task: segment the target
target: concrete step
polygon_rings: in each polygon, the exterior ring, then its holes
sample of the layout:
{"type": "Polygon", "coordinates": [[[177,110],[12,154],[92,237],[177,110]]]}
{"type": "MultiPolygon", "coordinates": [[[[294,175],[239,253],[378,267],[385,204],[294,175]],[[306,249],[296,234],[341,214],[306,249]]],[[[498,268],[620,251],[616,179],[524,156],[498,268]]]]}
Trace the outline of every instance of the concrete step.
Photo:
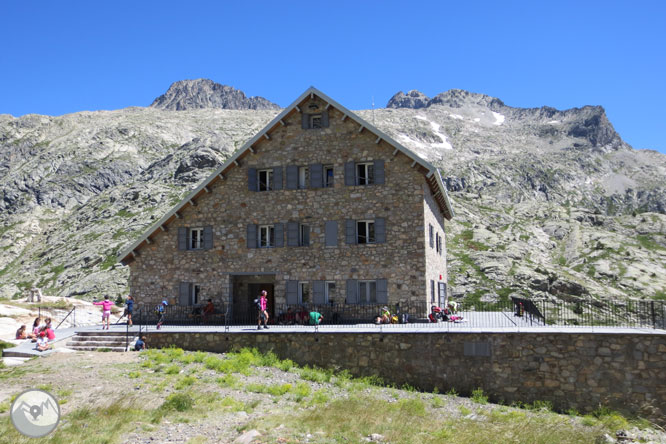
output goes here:
{"type": "MultiPolygon", "coordinates": [[[[91,331],[77,331],[76,334],[78,336],[121,336],[125,337],[126,333],[125,331],[118,331],[98,330],[95,330],[91,331]]],[[[132,334],[131,332],[130,335],[132,334]]]]}
{"type": "Polygon", "coordinates": [[[74,339],[76,340],[66,342],[66,347],[71,348],[80,346],[101,347],[125,347],[125,340],[119,341],[87,341],[89,340],[82,341],[74,339]]]}
{"type": "Polygon", "coordinates": [[[114,352],[122,352],[126,351],[124,346],[120,347],[114,346],[115,347],[101,346],[102,347],[94,346],[72,346],[70,347],[72,350],[83,351],[98,351],[101,349],[103,349],[114,352]]]}
{"type": "MultiPolygon", "coordinates": [[[[71,340],[86,341],[125,341],[126,335],[120,336],[105,336],[107,335],[85,336],[75,335],[71,340]]],[[[129,337],[130,339],[135,336],[131,335],[129,337]]]]}

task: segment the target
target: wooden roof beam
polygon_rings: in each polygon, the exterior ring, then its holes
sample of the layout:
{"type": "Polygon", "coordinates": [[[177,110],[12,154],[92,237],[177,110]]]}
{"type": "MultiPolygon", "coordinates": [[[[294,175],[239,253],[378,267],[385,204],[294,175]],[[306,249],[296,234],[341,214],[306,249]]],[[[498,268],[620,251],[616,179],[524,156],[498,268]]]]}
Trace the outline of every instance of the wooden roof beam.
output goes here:
{"type": "Polygon", "coordinates": [[[163,224],[164,225],[160,225],[160,229],[164,232],[167,232],[168,231],[168,227],[167,226],[163,224]]]}
{"type": "Polygon", "coordinates": [[[204,186],[203,189],[206,193],[210,193],[211,191],[211,190],[208,186],[204,186]]]}
{"type": "Polygon", "coordinates": [[[364,126],[362,125],[361,125],[358,131],[358,133],[360,133],[364,130],[364,126]]]}

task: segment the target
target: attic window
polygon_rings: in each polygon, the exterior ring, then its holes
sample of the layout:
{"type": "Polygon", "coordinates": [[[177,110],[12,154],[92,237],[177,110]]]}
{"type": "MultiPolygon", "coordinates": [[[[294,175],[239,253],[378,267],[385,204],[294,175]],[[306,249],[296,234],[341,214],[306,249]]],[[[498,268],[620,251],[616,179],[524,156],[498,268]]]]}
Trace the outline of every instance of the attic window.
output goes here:
{"type": "Polygon", "coordinates": [[[310,116],[310,128],[315,129],[322,128],[322,115],[320,114],[313,114],[311,115],[310,116]]]}

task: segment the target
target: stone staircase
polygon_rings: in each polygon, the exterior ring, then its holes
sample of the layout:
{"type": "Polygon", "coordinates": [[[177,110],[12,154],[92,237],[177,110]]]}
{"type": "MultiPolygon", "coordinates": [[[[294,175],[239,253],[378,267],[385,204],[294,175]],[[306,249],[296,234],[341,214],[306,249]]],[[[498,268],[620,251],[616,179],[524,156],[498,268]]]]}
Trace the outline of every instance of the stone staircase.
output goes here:
{"type": "MultiPolygon", "coordinates": [[[[124,352],[126,344],[126,332],[100,331],[88,331],[86,332],[78,332],[73,336],[71,340],[66,343],[66,347],[74,350],[87,351],[105,351],[124,352]]],[[[128,345],[131,347],[136,338],[130,334],[128,345]]]]}

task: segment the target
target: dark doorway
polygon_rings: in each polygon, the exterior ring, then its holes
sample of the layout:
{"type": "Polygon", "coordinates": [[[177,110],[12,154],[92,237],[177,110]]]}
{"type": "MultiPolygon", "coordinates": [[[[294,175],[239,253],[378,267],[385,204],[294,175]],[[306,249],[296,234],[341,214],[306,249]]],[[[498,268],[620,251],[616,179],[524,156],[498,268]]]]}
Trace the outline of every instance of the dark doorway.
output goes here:
{"type": "Polygon", "coordinates": [[[262,290],[266,290],[268,294],[267,310],[269,314],[269,322],[273,322],[275,310],[274,285],[274,275],[235,275],[232,280],[233,286],[232,290],[233,298],[233,318],[232,322],[235,324],[257,324],[258,312],[254,303],[254,300],[259,298],[262,290]]]}

